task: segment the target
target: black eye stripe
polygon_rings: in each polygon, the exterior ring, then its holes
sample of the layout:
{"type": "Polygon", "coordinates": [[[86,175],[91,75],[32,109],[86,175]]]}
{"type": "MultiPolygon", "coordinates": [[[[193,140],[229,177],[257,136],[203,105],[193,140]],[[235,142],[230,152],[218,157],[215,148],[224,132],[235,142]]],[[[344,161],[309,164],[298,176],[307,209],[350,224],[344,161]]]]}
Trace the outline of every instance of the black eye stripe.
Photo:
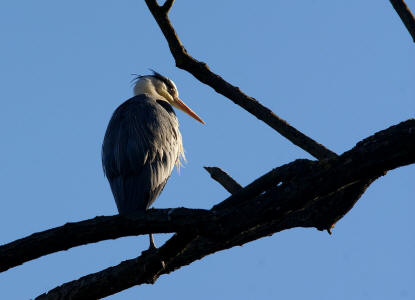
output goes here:
{"type": "Polygon", "coordinates": [[[151,70],[154,74],[150,76],[152,76],[160,80],[165,83],[170,92],[175,90],[175,89],[173,85],[170,80],[166,77],[165,77],[159,73],[153,70],[151,70]]]}

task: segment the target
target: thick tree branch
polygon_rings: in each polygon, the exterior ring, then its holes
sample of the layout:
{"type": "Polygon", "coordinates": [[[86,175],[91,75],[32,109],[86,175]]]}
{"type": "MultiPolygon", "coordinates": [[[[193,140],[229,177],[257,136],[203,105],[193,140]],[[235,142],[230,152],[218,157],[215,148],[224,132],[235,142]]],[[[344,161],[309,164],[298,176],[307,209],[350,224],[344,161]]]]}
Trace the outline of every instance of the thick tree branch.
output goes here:
{"type": "Polygon", "coordinates": [[[237,87],[232,85],[216,74],[211,72],[207,64],[198,61],[189,55],[180,41],[176,32],[171,24],[167,13],[158,5],[156,0],[145,0],[148,7],[162,31],[168,43],[171,52],[176,62],[177,67],[187,71],[197,78],[197,79],[211,87],[217,92],[223,95],[255,116],[267,124],[293,143],[309,153],[313,156],[319,159],[330,158],[336,156],[336,154],[302,133],[282,119],[277,116],[269,109],[261,104],[255,99],[246,95],[237,87]]]}
{"type": "Polygon", "coordinates": [[[415,120],[412,119],[382,131],[358,143],[354,148],[338,157],[329,160],[314,162],[289,180],[278,185],[250,200],[246,199],[239,205],[233,208],[226,206],[216,210],[221,212],[214,227],[222,229],[212,234],[193,235],[193,233],[177,234],[157,251],[122,263],[116,266],[63,285],[37,299],[59,299],[71,297],[71,299],[100,298],[137,284],[154,282],[160,275],[168,273],[216,251],[233,247],[285,229],[301,226],[327,229],[353,206],[354,202],[346,201],[349,197],[358,197],[371,181],[385,174],[388,170],[415,163],[415,120]],[[321,220],[328,220],[323,225],[321,220]]]}
{"type": "Polygon", "coordinates": [[[185,232],[209,231],[209,227],[203,227],[214,222],[217,216],[216,211],[234,207],[242,204],[244,200],[253,198],[268,189],[290,179],[300,172],[311,166],[314,162],[307,160],[297,160],[286,165],[274,169],[254,181],[243,189],[232,190],[233,195],[212,208],[212,213],[206,210],[181,208],[171,209],[152,209],[143,214],[139,213],[135,215],[125,216],[103,216],[75,223],[68,223],[62,226],[33,234],[0,247],[0,272],[45,255],[90,243],[127,236],[151,233],[185,232]]]}
{"type": "MultiPolygon", "coordinates": [[[[37,233],[4,245],[0,246],[0,272],[45,255],[90,243],[127,236],[152,233],[187,232],[192,233],[212,231],[212,225],[216,222],[218,215],[217,211],[234,208],[270,188],[290,179],[311,167],[316,162],[301,159],[274,169],[254,181],[243,189],[237,182],[238,189],[232,190],[233,195],[213,207],[211,212],[206,210],[181,208],[167,209],[151,209],[146,212],[127,216],[102,216],[75,223],[68,223],[62,226],[37,233]]],[[[231,177],[222,171],[221,176],[227,180],[231,177]]]]}
{"type": "Polygon", "coordinates": [[[175,208],[173,209],[151,209],[144,213],[139,213],[132,215],[128,215],[102,216],[87,220],[75,223],[68,223],[62,226],[33,234],[29,236],[4,245],[0,246],[0,272],[45,255],[64,250],[77,246],[109,239],[114,239],[126,236],[139,235],[151,233],[194,232],[198,230],[209,230],[201,228],[205,225],[215,221],[215,214],[207,210],[197,209],[175,208]]]}
{"type": "MultiPolygon", "coordinates": [[[[45,255],[90,243],[127,236],[151,233],[185,232],[209,231],[210,226],[216,217],[215,211],[235,207],[243,203],[244,199],[251,199],[268,189],[279,184],[283,181],[287,181],[295,175],[311,166],[314,162],[307,160],[298,160],[272,170],[242,189],[237,182],[238,189],[232,190],[233,195],[213,207],[213,213],[205,210],[180,208],[172,209],[152,209],[143,214],[124,216],[102,216],[76,223],[68,223],[62,226],[33,234],[0,247],[0,272],[45,255]]],[[[231,176],[222,174],[222,178],[228,177],[227,181],[231,176]]],[[[218,168],[214,171],[218,173],[218,168]]]]}
{"type": "MultiPolygon", "coordinates": [[[[166,268],[163,269],[163,274],[169,273],[198,259],[215,252],[235,246],[242,245],[248,242],[288,229],[298,227],[315,227],[320,230],[327,229],[331,229],[333,223],[339,219],[346,213],[345,208],[351,209],[365,190],[361,184],[357,183],[347,187],[341,191],[317,200],[306,209],[291,212],[284,216],[280,219],[276,218],[273,221],[260,224],[236,234],[230,240],[223,239],[219,242],[207,236],[199,236],[189,244],[183,252],[168,263],[166,268]],[[324,226],[322,220],[327,220],[324,226]]],[[[365,188],[370,186],[366,184],[365,188]]]]}
{"type": "Polygon", "coordinates": [[[415,43],[415,19],[412,13],[406,4],[403,0],[390,0],[391,3],[395,10],[398,14],[408,31],[412,37],[412,38],[415,43]]]}
{"type": "Polygon", "coordinates": [[[79,299],[99,299],[107,295],[111,295],[135,285],[145,283],[152,283],[152,274],[157,272],[163,268],[163,264],[157,252],[147,252],[135,259],[127,260],[116,266],[108,268],[103,271],[85,276],[76,281],[65,284],[35,298],[35,300],[50,299],[70,299],[74,300],[79,299]],[[132,275],[133,268],[136,272],[132,275]]]}

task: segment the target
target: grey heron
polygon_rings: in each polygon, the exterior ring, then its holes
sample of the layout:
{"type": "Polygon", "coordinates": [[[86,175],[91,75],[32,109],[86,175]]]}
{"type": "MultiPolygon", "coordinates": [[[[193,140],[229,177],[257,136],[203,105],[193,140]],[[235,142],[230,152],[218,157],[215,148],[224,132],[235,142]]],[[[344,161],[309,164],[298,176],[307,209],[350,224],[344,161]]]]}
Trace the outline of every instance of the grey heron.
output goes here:
{"type": "MultiPolygon", "coordinates": [[[[162,191],[175,165],[179,167],[183,158],[185,160],[178,120],[172,106],[181,110],[203,124],[202,119],[180,100],[177,88],[173,81],[154,71],[152,75],[137,76],[134,88],[134,96],[123,103],[114,111],[107,128],[102,147],[102,161],[104,173],[108,180],[120,214],[127,214],[147,210],[162,191]]],[[[150,243],[150,249],[155,248],[153,236],[149,233],[150,243]]]]}

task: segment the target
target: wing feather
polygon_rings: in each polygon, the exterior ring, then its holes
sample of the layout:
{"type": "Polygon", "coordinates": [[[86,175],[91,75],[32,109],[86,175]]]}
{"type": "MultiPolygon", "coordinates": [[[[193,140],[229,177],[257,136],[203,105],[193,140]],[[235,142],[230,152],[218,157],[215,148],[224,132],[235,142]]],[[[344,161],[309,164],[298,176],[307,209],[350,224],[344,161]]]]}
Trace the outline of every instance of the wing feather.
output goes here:
{"type": "Polygon", "coordinates": [[[106,131],[102,148],[102,161],[105,174],[109,181],[119,212],[124,213],[147,209],[161,192],[171,174],[173,167],[177,163],[182,152],[182,142],[175,113],[167,102],[160,104],[160,100],[152,98],[147,95],[138,95],[121,104],[115,111],[110,121],[106,131]]]}

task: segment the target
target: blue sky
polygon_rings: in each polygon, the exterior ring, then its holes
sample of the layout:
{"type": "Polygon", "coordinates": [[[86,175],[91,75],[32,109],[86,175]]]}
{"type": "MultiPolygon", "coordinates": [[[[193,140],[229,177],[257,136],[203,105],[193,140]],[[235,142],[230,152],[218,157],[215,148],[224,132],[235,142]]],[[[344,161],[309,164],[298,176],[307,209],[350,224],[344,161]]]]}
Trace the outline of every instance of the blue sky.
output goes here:
{"type": "MultiPolygon", "coordinates": [[[[150,67],[175,80],[182,99],[208,123],[204,126],[178,111],[188,162],[179,175],[175,171],[154,207],[178,207],[209,208],[227,197],[227,192],[209,177],[202,166],[220,166],[244,186],[272,168],[299,158],[312,158],[263,123],[175,66],[165,40],[143,1],[81,1],[61,2],[45,1],[4,1],[0,3],[0,83],[0,139],[0,243],[6,243],[38,231],[100,215],[115,215],[116,208],[100,163],[100,147],[109,118],[116,107],[132,95],[130,82],[132,73],[147,74],[150,67]]],[[[208,63],[211,69],[258,100],[300,130],[338,153],[344,152],[369,135],[414,116],[415,108],[415,46],[389,1],[315,1],[265,1],[260,4],[252,1],[177,1],[171,12],[171,19],[183,43],[192,56],[208,63]]],[[[392,171],[374,183],[349,214],[339,221],[332,235],[312,229],[294,229],[207,257],[158,280],[156,284],[135,287],[106,299],[180,299],[415,299],[415,282],[414,165],[392,171]]],[[[130,237],[80,247],[46,256],[0,274],[0,299],[30,299],[58,285],[135,257],[148,246],[147,237],[130,237]]],[[[160,245],[169,235],[156,235],[156,243],[160,245]]],[[[415,11],[415,0],[406,2],[415,11]]]]}

